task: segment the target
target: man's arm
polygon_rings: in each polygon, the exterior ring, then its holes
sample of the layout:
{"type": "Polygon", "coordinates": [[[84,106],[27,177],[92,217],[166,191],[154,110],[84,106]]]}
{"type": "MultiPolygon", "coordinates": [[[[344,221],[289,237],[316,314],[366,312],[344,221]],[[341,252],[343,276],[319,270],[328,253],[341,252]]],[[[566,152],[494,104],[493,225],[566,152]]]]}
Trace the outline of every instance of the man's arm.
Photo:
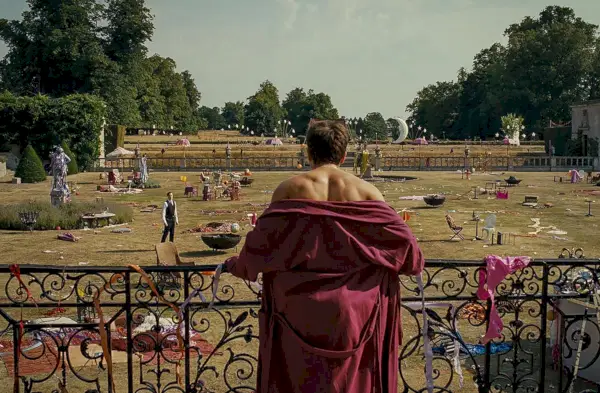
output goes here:
{"type": "Polygon", "coordinates": [[[166,226],[168,225],[166,219],[166,215],[167,207],[168,205],[166,201],[163,205],[162,214],[162,219],[165,227],[166,226]]]}
{"type": "Polygon", "coordinates": [[[286,259],[279,250],[288,250],[289,255],[290,244],[283,244],[287,239],[286,232],[294,223],[280,217],[261,217],[258,220],[255,228],[247,234],[244,245],[239,255],[230,258],[225,261],[224,266],[225,271],[235,276],[252,282],[256,281],[259,273],[266,273],[287,270],[286,259]]]}
{"type": "Polygon", "coordinates": [[[397,264],[399,274],[408,275],[410,276],[419,274],[423,271],[425,259],[416,238],[406,223],[402,223],[403,227],[404,237],[403,235],[404,240],[398,249],[397,264]]]}

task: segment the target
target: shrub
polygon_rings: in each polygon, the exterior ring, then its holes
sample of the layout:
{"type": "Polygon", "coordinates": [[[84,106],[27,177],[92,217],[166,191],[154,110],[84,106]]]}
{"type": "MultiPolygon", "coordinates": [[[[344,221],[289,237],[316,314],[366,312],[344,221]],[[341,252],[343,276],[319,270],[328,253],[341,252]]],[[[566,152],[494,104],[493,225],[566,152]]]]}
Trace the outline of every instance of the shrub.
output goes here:
{"type": "Polygon", "coordinates": [[[71,160],[68,165],[68,175],[71,175],[79,173],[76,157],[74,154],[70,149],[66,141],[62,141],[62,147],[65,153],[70,159],[71,160]]]}
{"type": "Polygon", "coordinates": [[[140,188],[151,189],[161,188],[161,187],[160,183],[154,180],[150,179],[149,179],[142,185],[144,186],[140,188]]]}
{"type": "Polygon", "coordinates": [[[52,206],[50,202],[33,201],[18,204],[4,205],[0,205],[0,229],[11,230],[24,230],[28,229],[20,222],[19,213],[23,212],[35,211],[40,212],[34,230],[54,230],[57,226],[64,230],[79,229],[83,227],[81,216],[90,213],[100,213],[104,211],[108,208],[109,212],[116,214],[112,219],[115,224],[130,222],[133,217],[133,211],[131,207],[127,206],[109,203],[72,202],[57,208],[52,206]]]}
{"type": "Polygon", "coordinates": [[[47,180],[46,179],[46,172],[41,160],[31,145],[28,145],[24,150],[15,173],[15,177],[19,177],[23,183],[35,183],[47,180]]]}

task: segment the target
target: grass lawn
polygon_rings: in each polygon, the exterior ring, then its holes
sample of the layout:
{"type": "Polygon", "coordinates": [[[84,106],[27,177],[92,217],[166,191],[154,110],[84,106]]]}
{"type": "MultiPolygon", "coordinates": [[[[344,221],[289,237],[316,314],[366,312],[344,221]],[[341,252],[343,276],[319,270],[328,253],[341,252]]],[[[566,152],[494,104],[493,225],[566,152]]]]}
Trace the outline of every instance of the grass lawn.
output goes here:
{"type": "MultiPolygon", "coordinates": [[[[481,259],[487,255],[525,255],[537,258],[556,258],[563,248],[582,247],[588,257],[600,256],[600,244],[594,236],[600,223],[600,214],[590,217],[585,216],[588,210],[587,199],[597,197],[588,193],[596,188],[586,184],[554,183],[553,178],[558,173],[513,173],[475,174],[469,181],[461,179],[460,173],[416,172],[402,174],[419,178],[405,183],[376,183],[395,210],[408,209],[411,217],[408,222],[428,259],[481,259]],[[497,231],[516,234],[515,244],[491,245],[475,240],[475,224],[470,220],[474,211],[484,218],[489,214],[497,214],[497,231]],[[509,200],[500,200],[488,195],[482,195],[473,200],[472,186],[485,187],[486,183],[511,176],[523,179],[521,185],[509,189],[509,200]],[[434,193],[445,193],[448,200],[441,208],[427,208],[422,201],[404,200],[400,197],[419,196],[434,193]],[[452,234],[445,222],[445,214],[451,214],[458,225],[464,226],[465,241],[449,241],[452,234]],[[550,203],[553,207],[538,209],[521,206],[526,195],[538,195],[540,204],[550,203]],[[529,227],[535,222],[531,219],[539,220],[540,231],[529,227]],[[567,234],[551,234],[551,230],[561,230],[567,234]]],[[[72,198],[89,202],[101,196],[106,201],[134,205],[134,220],[128,225],[132,233],[116,234],[107,229],[72,231],[82,239],[75,243],[56,240],[57,231],[34,232],[0,231],[0,250],[5,264],[36,264],[58,266],[85,264],[104,266],[123,266],[129,264],[156,265],[154,244],[160,241],[162,229],[160,210],[150,213],[140,213],[141,208],[150,204],[162,205],[167,191],[173,191],[178,202],[180,225],[177,229],[175,241],[182,259],[200,264],[214,264],[222,262],[236,251],[215,255],[200,241],[199,234],[185,233],[190,229],[209,222],[239,222],[244,232],[250,230],[246,214],[255,212],[260,214],[270,199],[270,192],[291,173],[254,173],[255,180],[251,187],[243,188],[240,202],[223,201],[204,202],[199,198],[184,198],[180,176],[185,175],[201,189],[197,173],[151,173],[151,178],[161,183],[162,188],[149,190],[137,195],[115,195],[96,192],[96,185],[102,183],[97,174],[83,173],[68,178],[81,186],[80,195],[72,198]]],[[[0,194],[5,204],[32,199],[48,200],[50,182],[33,185],[12,185],[6,177],[0,185],[0,194]]],[[[254,380],[241,382],[232,369],[223,370],[229,358],[226,348],[253,353],[256,348],[256,340],[249,344],[239,339],[219,349],[222,354],[209,360],[220,372],[227,371],[233,386],[252,385],[254,380]]],[[[403,374],[412,375],[411,388],[423,384],[422,360],[415,354],[403,364],[403,374]]],[[[207,318],[212,321],[211,329],[202,337],[215,345],[221,338],[225,323],[217,313],[211,312],[207,318]]],[[[236,300],[255,300],[245,284],[226,275],[222,281],[236,290],[236,300]]],[[[204,377],[209,386],[217,392],[225,391],[222,380],[207,372],[204,377]]],[[[484,333],[479,327],[462,332],[465,339],[475,340],[484,333]]],[[[406,339],[416,335],[415,324],[405,322],[406,339]]],[[[115,371],[118,379],[126,374],[126,366],[117,363],[115,371]]],[[[83,391],[90,385],[80,384],[70,377],[74,391],[83,391]]],[[[466,371],[464,392],[475,391],[466,371]]],[[[6,369],[0,365],[0,379],[7,380],[6,369]]],[[[24,313],[26,319],[34,317],[36,310],[24,313]]],[[[244,310],[233,309],[233,319],[244,310]]],[[[45,388],[55,387],[57,382],[51,380],[45,388]]],[[[0,287],[4,288],[6,276],[0,280],[0,287]]],[[[449,389],[458,389],[456,379],[449,389]]],[[[152,374],[145,374],[145,378],[153,381],[152,374]]],[[[139,370],[134,366],[134,372],[139,379],[139,370]]],[[[125,385],[117,391],[126,391],[125,385]]],[[[0,321],[0,331],[5,327],[0,321]]],[[[147,365],[143,371],[153,368],[147,365]]],[[[255,325],[254,335],[259,331],[255,325]]]]}

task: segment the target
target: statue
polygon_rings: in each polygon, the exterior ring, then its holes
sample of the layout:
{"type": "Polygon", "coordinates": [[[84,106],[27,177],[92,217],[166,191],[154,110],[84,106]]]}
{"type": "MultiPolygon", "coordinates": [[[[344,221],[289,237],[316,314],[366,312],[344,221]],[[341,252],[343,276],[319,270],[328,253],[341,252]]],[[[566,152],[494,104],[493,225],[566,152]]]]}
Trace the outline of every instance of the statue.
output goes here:
{"type": "Polygon", "coordinates": [[[64,152],[64,151],[59,145],[51,155],[51,165],[50,163],[52,177],[51,198],[51,202],[53,206],[59,206],[67,202],[70,195],[69,189],[66,182],[68,171],[68,165],[71,160],[64,152]]]}
{"type": "Polygon", "coordinates": [[[231,148],[229,144],[230,143],[228,143],[225,150],[226,150],[226,158],[229,159],[231,158],[231,148]]]}
{"type": "Polygon", "coordinates": [[[148,170],[147,161],[147,157],[144,153],[141,159],[141,163],[140,167],[142,184],[144,184],[148,181],[149,177],[148,170]]]}
{"type": "Polygon", "coordinates": [[[360,172],[361,178],[365,174],[370,163],[370,159],[369,155],[370,155],[369,151],[367,150],[367,146],[365,143],[361,156],[360,168],[360,172]]]}

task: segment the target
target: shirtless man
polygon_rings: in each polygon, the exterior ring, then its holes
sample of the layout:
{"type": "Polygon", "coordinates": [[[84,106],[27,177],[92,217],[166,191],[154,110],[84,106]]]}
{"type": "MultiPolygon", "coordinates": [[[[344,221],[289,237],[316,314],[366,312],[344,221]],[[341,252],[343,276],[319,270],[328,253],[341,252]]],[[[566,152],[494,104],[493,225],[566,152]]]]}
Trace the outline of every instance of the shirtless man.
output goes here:
{"type": "Polygon", "coordinates": [[[349,136],[344,120],[332,121],[319,121],[311,120],[306,139],[308,150],[308,157],[312,167],[310,172],[293,177],[281,183],[273,193],[272,202],[288,199],[307,199],[321,201],[338,201],[342,202],[372,200],[384,201],[382,194],[375,186],[339,168],[344,162],[346,158],[346,150],[349,140],[349,136]]]}
{"type": "Polygon", "coordinates": [[[270,205],[256,222],[256,227],[248,233],[241,254],[227,259],[220,269],[248,281],[255,281],[262,274],[262,294],[259,314],[259,349],[256,393],[294,392],[299,393],[327,392],[332,393],[398,393],[398,349],[401,343],[399,274],[414,275],[422,272],[424,261],[418,243],[407,226],[374,186],[338,168],[344,161],[349,137],[344,121],[310,121],[306,140],[309,159],[313,170],[285,181],[276,188],[270,205]]]}

